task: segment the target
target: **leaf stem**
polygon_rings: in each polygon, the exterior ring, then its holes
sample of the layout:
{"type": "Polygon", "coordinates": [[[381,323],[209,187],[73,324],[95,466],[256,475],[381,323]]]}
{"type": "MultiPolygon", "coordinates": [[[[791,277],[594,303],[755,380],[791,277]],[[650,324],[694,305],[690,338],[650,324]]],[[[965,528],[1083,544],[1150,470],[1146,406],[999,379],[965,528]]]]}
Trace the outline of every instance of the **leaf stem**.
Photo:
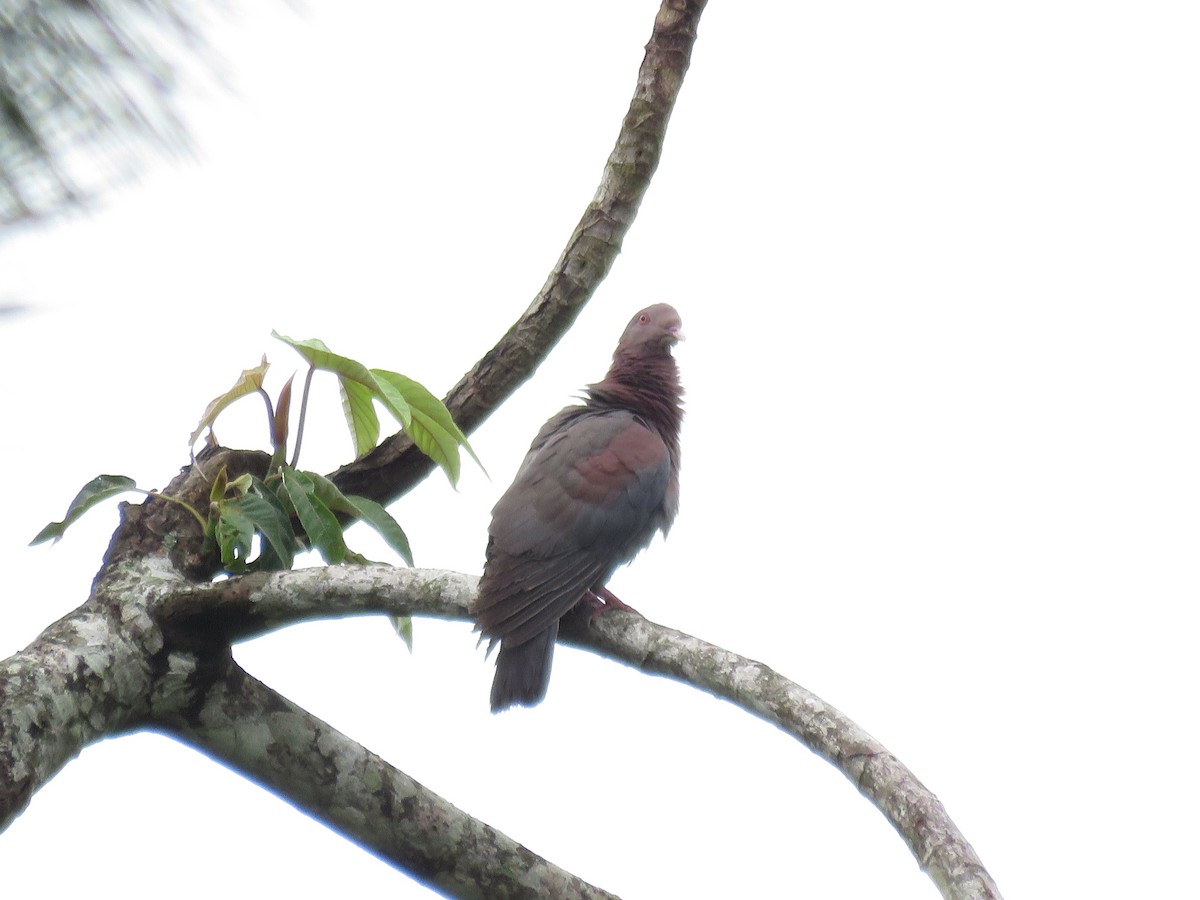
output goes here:
{"type": "Polygon", "coordinates": [[[262,396],[267,409],[268,427],[268,435],[274,435],[275,417],[273,404],[270,396],[265,389],[260,386],[254,391],[262,396]]]}
{"type": "Polygon", "coordinates": [[[305,379],[302,394],[294,448],[290,467],[297,468],[304,431],[310,387],[316,367],[310,366],[305,379]]]}
{"type": "Polygon", "coordinates": [[[149,497],[162,499],[176,504],[182,507],[192,514],[198,522],[202,529],[207,529],[208,525],[206,520],[195,507],[183,500],[164,493],[134,487],[129,489],[135,492],[143,494],[149,497]]]}

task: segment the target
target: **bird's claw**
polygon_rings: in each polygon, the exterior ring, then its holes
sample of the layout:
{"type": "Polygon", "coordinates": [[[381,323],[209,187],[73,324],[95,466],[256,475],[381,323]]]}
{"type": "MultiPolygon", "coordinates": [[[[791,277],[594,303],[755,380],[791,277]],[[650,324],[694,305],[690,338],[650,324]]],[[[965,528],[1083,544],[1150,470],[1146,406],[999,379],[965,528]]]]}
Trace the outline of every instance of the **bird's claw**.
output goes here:
{"type": "Polygon", "coordinates": [[[606,587],[595,590],[588,590],[585,595],[585,600],[591,608],[588,620],[589,627],[597,617],[613,610],[620,610],[630,612],[642,618],[641,613],[621,600],[606,587]]]}

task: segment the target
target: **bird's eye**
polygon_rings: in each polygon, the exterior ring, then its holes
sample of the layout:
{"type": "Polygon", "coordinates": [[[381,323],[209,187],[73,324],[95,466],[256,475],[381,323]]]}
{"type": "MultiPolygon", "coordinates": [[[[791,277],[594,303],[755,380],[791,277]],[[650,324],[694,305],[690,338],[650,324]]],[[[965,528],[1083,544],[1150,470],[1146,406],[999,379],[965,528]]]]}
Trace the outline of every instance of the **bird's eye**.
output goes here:
{"type": "Polygon", "coordinates": [[[638,320],[640,324],[645,324],[649,322],[649,315],[645,313],[641,313],[638,320]]]}

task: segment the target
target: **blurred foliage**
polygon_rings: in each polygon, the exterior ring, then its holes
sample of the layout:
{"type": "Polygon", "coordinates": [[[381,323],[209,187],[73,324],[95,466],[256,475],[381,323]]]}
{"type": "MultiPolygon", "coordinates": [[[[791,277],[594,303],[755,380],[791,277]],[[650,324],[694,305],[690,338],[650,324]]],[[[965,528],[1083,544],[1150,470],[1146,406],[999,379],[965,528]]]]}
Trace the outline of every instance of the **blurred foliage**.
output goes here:
{"type": "Polygon", "coordinates": [[[0,0],[0,234],[14,224],[47,216],[83,202],[101,188],[133,177],[149,150],[177,152],[188,148],[187,134],[173,104],[182,61],[203,59],[206,50],[199,29],[203,4],[165,0],[0,0]]]}

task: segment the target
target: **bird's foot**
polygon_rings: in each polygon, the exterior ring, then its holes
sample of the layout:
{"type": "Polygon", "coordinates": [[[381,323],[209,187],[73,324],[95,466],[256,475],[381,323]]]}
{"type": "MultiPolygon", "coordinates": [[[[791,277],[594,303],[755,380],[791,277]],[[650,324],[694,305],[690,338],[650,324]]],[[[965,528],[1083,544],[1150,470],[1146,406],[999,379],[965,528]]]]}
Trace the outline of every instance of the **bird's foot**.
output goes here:
{"type": "Polygon", "coordinates": [[[588,620],[589,627],[598,616],[613,610],[623,610],[642,617],[641,613],[621,600],[606,587],[595,590],[588,590],[585,595],[585,600],[592,608],[588,620]]]}

